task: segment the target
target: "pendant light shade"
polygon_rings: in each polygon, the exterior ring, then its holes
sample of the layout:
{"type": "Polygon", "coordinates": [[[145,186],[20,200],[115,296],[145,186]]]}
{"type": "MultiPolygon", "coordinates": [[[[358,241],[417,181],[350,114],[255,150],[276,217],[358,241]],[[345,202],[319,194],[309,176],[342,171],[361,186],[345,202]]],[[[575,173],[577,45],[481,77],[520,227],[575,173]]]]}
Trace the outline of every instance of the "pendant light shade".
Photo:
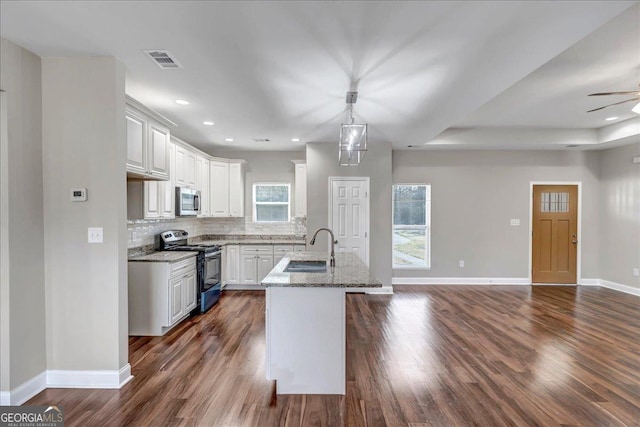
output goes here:
{"type": "Polygon", "coordinates": [[[353,112],[353,105],[357,99],[357,92],[347,92],[346,102],[348,104],[350,123],[341,125],[339,143],[339,166],[355,166],[359,165],[367,150],[367,124],[358,124],[354,123],[353,112]]]}

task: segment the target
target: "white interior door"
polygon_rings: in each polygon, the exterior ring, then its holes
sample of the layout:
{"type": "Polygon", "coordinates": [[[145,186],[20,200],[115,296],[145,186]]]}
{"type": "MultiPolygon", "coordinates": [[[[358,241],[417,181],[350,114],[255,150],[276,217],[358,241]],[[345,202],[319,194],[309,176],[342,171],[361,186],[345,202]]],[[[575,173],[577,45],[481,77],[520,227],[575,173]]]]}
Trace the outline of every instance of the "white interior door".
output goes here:
{"type": "Polygon", "coordinates": [[[349,178],[342,177],[338,178],[330,178],[330,190],[331,206],[329,223],[338,241],[336,252],[355,252],[368,267],[369,264],[369,245],[368,241],[369,223],[369,178],[349,178]]]}

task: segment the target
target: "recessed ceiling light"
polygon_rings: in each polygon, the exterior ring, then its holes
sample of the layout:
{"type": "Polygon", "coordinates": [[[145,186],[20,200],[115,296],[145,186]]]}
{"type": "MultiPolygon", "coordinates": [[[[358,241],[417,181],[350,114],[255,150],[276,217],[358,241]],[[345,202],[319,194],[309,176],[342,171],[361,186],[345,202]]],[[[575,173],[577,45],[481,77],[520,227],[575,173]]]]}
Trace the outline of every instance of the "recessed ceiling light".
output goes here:
{"type": "Polygon", "coordinates": [[[213,126],[215,123],[211,121],[204,121],[203,124],[207,126],[213,126]]]}
{"type": "Polygon", "coordinates": [[[294,142],[298,142],[301,140],[298,138],[292,138],[291,141],[294,142]]]}
{"type": "Polygon", "coordinates": [[[175,101],[177,104],[182,105],[189,105],[189,102],[185,100],[179,99],[175,101]]]}
{"type": "Polygon", "coordinates": [[[228,142],[232,142],[235,140],[232,138],[225,138],[225,141],[228,142]]]}
{"type": "Polygon", "coordinates": [[[613,117],[609,117],[604,120],[606,121],[611,121],[616,120],[620,117],[615,116],[613,117]]]}

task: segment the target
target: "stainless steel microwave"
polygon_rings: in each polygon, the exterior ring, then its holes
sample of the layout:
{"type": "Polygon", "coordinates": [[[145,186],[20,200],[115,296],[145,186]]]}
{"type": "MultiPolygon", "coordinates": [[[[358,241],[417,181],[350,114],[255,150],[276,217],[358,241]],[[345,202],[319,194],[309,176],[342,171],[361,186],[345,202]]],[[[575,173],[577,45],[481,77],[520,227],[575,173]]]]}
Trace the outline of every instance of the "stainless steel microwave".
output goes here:
{"type": "Polygon", "coordinates": [[[200,212],[200,200],[201,202],[200,192],[190,188],[182,187],[176,187],[175,191],[176,193],[175,199],[176,205],[176,216],[197,216],[200,212]]]}

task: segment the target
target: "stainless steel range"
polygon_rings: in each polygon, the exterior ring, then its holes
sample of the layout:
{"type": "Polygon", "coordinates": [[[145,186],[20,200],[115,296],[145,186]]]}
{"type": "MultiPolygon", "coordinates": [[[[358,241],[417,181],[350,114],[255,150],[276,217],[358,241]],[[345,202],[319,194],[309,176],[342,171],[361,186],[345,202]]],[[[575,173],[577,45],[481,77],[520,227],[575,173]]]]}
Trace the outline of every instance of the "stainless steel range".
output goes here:
{"type": "Polygon", "coordinates": [[[168,230],[160,234],[160,249],[167,251],[191,251],[198,252],[197,259],[197,279],[199,288],[198,297],[198,307],[196,310],[203,313],[212,307],[219,299],[221,292],[221,280],[222,276],[221,265],[221,247],[216,245],[210,246],[188,244],[188,233],[183,230],[168,230]]]}

